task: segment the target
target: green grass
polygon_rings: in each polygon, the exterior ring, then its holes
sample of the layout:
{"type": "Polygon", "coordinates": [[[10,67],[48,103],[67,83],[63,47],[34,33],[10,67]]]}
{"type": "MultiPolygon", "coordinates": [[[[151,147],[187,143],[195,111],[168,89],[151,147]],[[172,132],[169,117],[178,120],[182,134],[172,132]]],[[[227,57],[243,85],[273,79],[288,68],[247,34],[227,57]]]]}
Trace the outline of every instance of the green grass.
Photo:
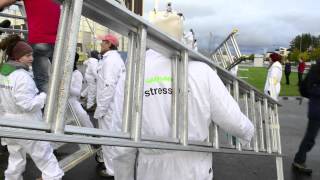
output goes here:
{"type": "MultiPolygon", "coordinates": [[[[267,73],[267,69],[262,67],[249,67],[247,68],[241,68],[244,69],[248,69],[248,71],[240,70],[238,72],[238,76],[241,77],[247,77],[249,78],[243,79],[258,89],[262,92],[263,92],[264,87],[267,73]]],[[[281,89],[280,96],[300,96],[297,85],[298,79],[297,73],[293,72],[290,75],[290,85],[286,85],[285,82],[285,76],[283,72],[283,74],[281,82],[281,89]]]]}

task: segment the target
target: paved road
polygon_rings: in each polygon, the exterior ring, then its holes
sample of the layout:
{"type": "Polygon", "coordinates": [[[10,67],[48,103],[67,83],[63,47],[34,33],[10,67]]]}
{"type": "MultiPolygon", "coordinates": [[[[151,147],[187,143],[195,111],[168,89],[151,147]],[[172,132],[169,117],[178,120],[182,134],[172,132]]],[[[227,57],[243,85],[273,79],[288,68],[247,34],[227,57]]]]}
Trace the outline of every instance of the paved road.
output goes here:
{"type": "MultiPolygon", "coordinates": [[[[308,158],[308,165],[313,168],[314,172],[311,177],[296,174],[291,171],[291,163],[294,155],[297,149],[305,129],[307,121],[306,115],[307,101],[303,100],[301,106],[297,100],[280,100],[283,106],[279,108],[282,140],[282,147],[284,155],[284,168],[285,180],[320,180],[320,146],[318,140],[315,147],[309,155],[308,158]]],[[[273,180],[277,179],[276,174],[275,159],[262,156],[251,156],[223,154],[214,154],[214,168],[215,180],[273,180]]],[[[91,158],[65,174],[64,180],[72,180],[76,179],[83,180],[96,180],[109,179],[99,177],[96,173],[95,162],[93,158],[91,158]]],[[[37,170],[32,162],[28,162],[28,164],[25,175],[26,180],[33,179],[40,176],[40,172],[37,170]]],[[[0,158],[0,171],[1,173],[6,166],[6,156],[1,155],[0,158]]]]}

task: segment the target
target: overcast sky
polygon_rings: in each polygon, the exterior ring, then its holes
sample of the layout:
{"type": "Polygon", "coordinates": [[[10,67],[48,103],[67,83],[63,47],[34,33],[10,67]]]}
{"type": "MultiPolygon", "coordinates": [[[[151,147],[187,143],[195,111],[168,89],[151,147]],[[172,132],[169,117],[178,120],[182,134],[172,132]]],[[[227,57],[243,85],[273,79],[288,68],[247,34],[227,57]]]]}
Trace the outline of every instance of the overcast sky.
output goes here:
{"type": "MultiPolygon", "coordinates": [[[[209,31],[213,33],[213,48],[218,44],[236,27],[239,31],[237,40],[241,50],[244,53],[263,53],[264,49],[270,51],[280,46],[287,47],[289,43],[296,35],[309,32],[315,35],[320,35],[320,0],[172,0],[174,10],[182,12],[186,18],[185,25],[186,30],[192,28],[195,32],[198,39],[198,44],[203,48],[208,48],[209,31]]],[[[146,16],[154,6],[154,0],[144,0],[144,12],[146,16]]],[[[166,0],[159,0],[159,9],[165,9],[166,0]]]]}

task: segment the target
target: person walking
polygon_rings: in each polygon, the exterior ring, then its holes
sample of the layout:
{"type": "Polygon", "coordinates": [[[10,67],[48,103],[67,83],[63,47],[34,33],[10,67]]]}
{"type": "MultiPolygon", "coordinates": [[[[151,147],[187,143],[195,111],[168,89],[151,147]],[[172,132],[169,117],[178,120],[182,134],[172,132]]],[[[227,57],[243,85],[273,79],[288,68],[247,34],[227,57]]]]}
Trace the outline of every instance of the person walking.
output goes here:
{"type": "Polygon", "coordinates": [[[86,65],[85,75],[84,76],[87,83],[87,88],[83,91],[86,92],[87,100],[86,107],[87,111],[89,111],[93,112],[96,104],[96,100],[97,84],[97,69],[98,65],[99,55],[98,51],[91,51],[90,54],[90,58],[83,63],[86,65]]]}
{"type": "Polygon", "coordinates": [[[298,71],[298,85],[300,85],[301,81],[302,81],[303,75],[305,68],[305,63],[303,58],[299,58],[298,71]]]}
{"type": "MultiPolygon", "coordinates": [[[[32,45],[33,51],[34,60],[32,64],[33,74],[34,72],[34,78],[36,85],[40,92],[47,92],[48,88],[48,84],[50,71],[50,67],[53,56],[54,46],[56,39],[57,32],[60,16],[60,5],[53,0],[23,0],[24,5],[26,12],[27,23],[28,29],[28,43],[32,45]]],[[[0,0],[0,9],[14,4],[18,0],[0,0]]]]}
{"type": "Polygon", "coordinates": [[[316,64],[311,66],[310,70],[303,81],[300,85],[305,84],[306,86],[307,96],[309,97],[308,114],[308,123],[306,131],[304,137],[301,142],[297,153],[295,154],[294,161],[292,164],[293,169],[300,172],[310,175],[312,173],[312,169],[307,167],[306,163],[307,157],[307,153],[312,150],[312,149],[315,144],[315,140],[318,134],[320,126],[320,69],[320,60],[318,60],[316,64]]]}
{"type": "Polygon", "coordinates": [[[273,99],[278,100],[278,98],[281,88],[281,84],[280,84],[282,76],[282,66],[280,62],[281,62],[282,56],[277,53],[272,53],[269,58],[270,65],[269,65],[267,77],[265,84],[264,91],[264,93],[272,97],[273,99]]]}
{"type": "MultiPolygon", "coordinates": [[[[8,61],[0,66],[0,110],[2,118],[13,119],[20,119],[28,123],[32,123],[35,121],[42,121],[42,112],[41,110],[44,106],[46,95],[44,92],[38,94],[39,92],[29,72],[29,66],[31,66],[33,59],[31,46],[25,42],[17,35],[11,35],[1,41],[0,48],[5,51],[8,58],[8,61]]],[[[26,162],[26,153],[28,153],[36,165],[41,171],[43,180],[57,180],[61,179],[64,173],[59,166],[58,162],[53,153],[53,149],[49,142],[43,141],[26,140],[18,139],[2,138],[2,145],[6,145],[9,153],[8,166],[4,173],[5,177],[5,180],[19,180],[23,178],[22,175],[25,170],[26,162]]]]}
{"type": "Polygon", "coordinates": [[[91,121],[90,122],[90,118],[86,111],[84,110],[79,101],[81,89],[82,89],[82,85],[83,77],[81,73],[77,68],[77,64],[79,57],[78,53],[75,54],[74,66],[72,74],[71,82],[70,87],[70,95],[68,101],[75,112],[76,115],[79,120],[82,127],[87,127],[92,128],[94,127],[91,121]]]}
{"type": "MultiPolygon", "coordinates": [[[[97,70],[97,106],[94,114],[94,118],[98,119],[99,127],[106,130],[111,131],[117,131],[112,121],[112,116],[115,100],[116,89],[119,84],[120,77],[123,77],[123,74],[125,74],[125,66],[123,61],[120,55],[117,50],[119,44],[118,39],[113,35],[109,34],[104,36],[100,37],[101,43],[101,50],[102,58],[99,62],[97,70]]],[[[114,153],[113,147],[106,146],[102,146],[103,157],[106,168],[105,170],[100,171],[100,175],[105,176],[114,175],[113,163],[112,161],[114,153]]]]}
{"type": "Polygon", "coordinates": [[[290,85],[290,80],[291,68],[291,64],[289,60],[286,60],[285,65],[285,67],[284,72],[285,70],[286,84],[289,85],[290,85]]]}

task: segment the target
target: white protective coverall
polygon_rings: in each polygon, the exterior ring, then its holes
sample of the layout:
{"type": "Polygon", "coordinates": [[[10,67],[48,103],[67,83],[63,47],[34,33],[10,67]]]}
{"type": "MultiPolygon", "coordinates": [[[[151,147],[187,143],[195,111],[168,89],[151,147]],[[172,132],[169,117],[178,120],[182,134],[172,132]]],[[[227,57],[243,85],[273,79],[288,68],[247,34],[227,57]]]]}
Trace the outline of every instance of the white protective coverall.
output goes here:
{"type": "Polygon", "coordinates": [[[265,84],[264,93],[268,95],[269,95],[276,100],[278,100],[278,97],[280,92],[281,84],[280,86],[282,75],[282,66],[280,62],[279,61],[275,61],[271,66],[268,71],[267,78],[265,84]]]}
{"type": "MultiPolygon", "coordinates": [[[[227,132],[237,137],[241,138],[243,144],[249,142],[253,136],[254,130],[253,125],[247,117],[241,112],[239,107],[230,94],[217,74],[207,65],[201,62],[189,61],[188,83],[189,85],[188,106],[189,126],[189,140],[205,141],[209,136],[209,125],[212,121],[227,132]]],[[[171,137],[171,96],[172,92],[171,81],[171,60],[152,50],[148,50],[146,54],[146,62],[143,109],[142,135],[146,135],[167,137],[171,137]]],[[[190,152],[155,150],[140,149],[137,164],[137,179],[142,180],[160,180],[164,179],[169,180],[181,179],[186,180],[211,180],[213,177],[211,153],[190,152]]]]}
{"type": "Polygon", "coordinates": [[[193,45],[194,41],[194,35],[191,31],[187,31],[189,32],[185,33],[184,38],[184,40],[188,48],[189,47],[191,49],[195,48],[194,47],[193,45]]]}
{"type": "MultiPolygon", "coordinates": [[[[6,75],[0,74],[0,109],[2,118],[11,118],[22,119],[27,122],[42,121],[42,114],[41,110],[44,105],[46,96],[44,92],[38,95],[37,96],[38,90],[33,80],[25,69],[20,69],[20,63],[13,62],[12,65],[18,69],[6,75]]],[[[26,164],[26,153],[29,154],[36,165],[42,171],[42,178],[45,180],[56,180],[61,179],[64,174],[60,167],[56,158],[53,153],[53,150],[49,142],[28,140],[2,138],[2,144],[7,146],[9,152],[8,167],[4,173],[6,180],[23,180],[22,173],[24,172],[26,164]]]]}
{"type": "Polygon", "coordinates": [[[75,112],[76,115],[79,120],[82,127],[86,127],[93,128],[93,125],[88,114],[87,113],[83,108],[81,105],[80,101],[79,103],[80,94],[82,87],[83,76],[79,70],[74,70],[72,74],[72,76],[70,88],[70,96],[68,100],[68,101],[72,107],[75,112]]]}
{"type": "MultiPolygon", "coordinates": [[[[97,107],[94,116],[98,121],[100,128],[110,131],[121,131],[112,119],[113,114],[115,105],[115,101],[121,103],[122,100],[114,99],[119,97],[124,98],[117,95],[122,88],[118,86],[124,86],[120,82],[119,84],[120,78],[125,78],[125,66],[123,61],[119,53],[115,50],[108,50],[103,56],[102,60],[100,60],[98,65],[97,72],[98,72],[97,79],[97,107]]],[[[113,163],[112,160],[116,153],[114,147],[106,146],[102,146],[103,157],[108,175],[114,175],[113,163]]]]}
{"type": "Polygon", "coordinates": [[[98,60],[92,57],[87,60],[86,60],[84,64],[87,66],[86,69],[84,76],[87,83],[87,89],[86,87],[87,95],[87,103],[86,108],[88,109],[92,107],[96,102],[97,83],[97,74],[98,60]]]}

